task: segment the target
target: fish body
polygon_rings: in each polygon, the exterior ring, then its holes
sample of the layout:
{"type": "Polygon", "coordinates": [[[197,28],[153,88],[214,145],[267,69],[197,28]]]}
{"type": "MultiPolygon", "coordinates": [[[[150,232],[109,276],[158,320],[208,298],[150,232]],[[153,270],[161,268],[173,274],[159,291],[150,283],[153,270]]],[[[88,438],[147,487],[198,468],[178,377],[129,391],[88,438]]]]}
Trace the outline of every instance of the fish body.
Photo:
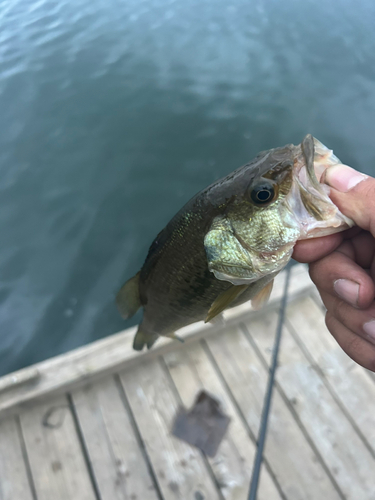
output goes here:
{"type": "Polygon", "coordinates": [[[160,335],[173,337],[178,329],[200,320],[210,320],[226,308],[251,300],[259,307],[266,301],[271,291],[273,278],[289,262],[296,240],[333,233],[351,226],[352,222],[343,215],[331,201],[318,180],[326,167],[340,162],[328,149],[309,134],[299,146],[289,145],[260,153],[254,160],[212,184],[192,198],[172,219],[153,241],[141,271],[124,285],[117,296],[117,304],[124,318],[131,317],[141,306],[145,312],[134,341],[134,349],[141,350],[145,344],[149,349],[160,335]]]}

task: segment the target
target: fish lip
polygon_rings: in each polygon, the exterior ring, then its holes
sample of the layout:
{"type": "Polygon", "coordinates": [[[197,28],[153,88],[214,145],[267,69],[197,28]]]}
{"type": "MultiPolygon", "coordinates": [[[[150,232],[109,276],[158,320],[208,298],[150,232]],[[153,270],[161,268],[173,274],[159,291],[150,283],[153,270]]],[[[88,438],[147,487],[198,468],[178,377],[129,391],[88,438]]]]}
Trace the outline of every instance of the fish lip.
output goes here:
{"type": "Polygon", "coordinates": [[[307,134],[301,143],[301,150],[304,161],[305,167],[306,172],[311,184],[317,191],[321,191],[320,180],[318,178],[316,170],[317,164],[315,160],[316,147],[315,146],[315,140],[311,134],[307,134]]]}
{"type": "Polygon", "coordinates": [[[329,192],[329,188],[321,181],[327,168],[333,165],[341,164],[340,160],[334,155],[332,150],[330,150],[318,140],[310,135],[307,135],[300,145],[300,150],[294,159],[293,172],[293,178],[299,189],[299,191],[304,190],[314,196],[318,200],[332,204],[328,196],[329,192]],[[312,166],[311,159],[307,157],[308,152],[304,148],[303,144],[307,137],[310,137],[313,142],[312,155],[313,153],[312,166]]]}
{"type": "Polygon", "coordinates": [[[254,271],[252,268],[243,266],[231,266],[230,264],[226,265],[217,266],[217,265],[210,263],[209,266],[209,271],[213,273],[218,280],[231,282],[233,284],[238,284],[239,282],[244,283],[250,283],[257,280],[258,276],[254,277],[254,271]],[[228,274],[228,268],[239,269],[245,271],[244,275],[240,277],[232,274],[228,274]]]}
{"type": "Polygon", "coordinates": [[[310,136],[314,140],[313,159],[313,171],[308,172],[303,148],[301,143],[294,160],[293,179],[293,185],[289,194],[286,199],[286,206],[289,212],[291,220],[294,219],[298,224],[300,228],[300,237],[297,239],[304,239],[322,236],[343,230],[353,226],[354,222],[341,213],[337,206],[333,203],[329,196],[329,187],[322,183],[324,173],[329,167],[343,163],[334,155],[332,150],[329,149],[317,139],[310,136]]]}
{"type": "Polygon", "coordinates": [[[306,156],[307,153],[303,146],[303,143],[308,136],[305,137],[300,146],[300,151],[296,156],[294,160],[293,173],[305,189],[311,189],[311,186],[325,198],[328,192],[328,188],[321,182],[324,176],[325,172],[329,167],[337,164],[341,164],[341,161],[334,155],[333,151],[329,149],[317,139],[309,135],[313,141],[313,169],[309,171],[313,178],[311,178],[307,170],[307,165],[309,162],[306,156]]]}
{"type": "Polygon", "coordinates": [[[242,269],[250,271],[252,271],[252,268],[249,266],[244,266],[234,265],[228,264],[218,265],[215,263],[210,263],[209,266],[209,270],[212,272],[216,271],[219,272],[224,273],[224,268],[242,269]]]}

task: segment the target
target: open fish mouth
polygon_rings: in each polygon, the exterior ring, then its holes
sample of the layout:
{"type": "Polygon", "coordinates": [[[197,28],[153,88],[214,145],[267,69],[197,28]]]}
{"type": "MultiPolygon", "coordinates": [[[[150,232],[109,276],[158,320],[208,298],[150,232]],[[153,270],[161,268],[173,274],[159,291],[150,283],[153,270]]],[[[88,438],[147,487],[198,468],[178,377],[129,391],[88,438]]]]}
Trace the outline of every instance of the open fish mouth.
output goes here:
{"type": "Polygon", "coordinates": [[[353,221],[344,215],[329,198],[329,188],[321,182],[326,169],[334,165],[342,164],[340,160],[323,144],[311,135],[307,135],[300,145],[300,152],[296,157],[294,163],[294,180],[293,187],[287,199],[289,209],[299,223],[301,232],[299,239],[313,238],[341,231],[354,225],[353,221]]]}
{"type": "Polygon", "coordinates": [[[262,166],[255,165],[250,168],[260,168],[260,172],[252,179],[245,192],[245,202],[241,197],[238,203],[233,203],[226,212],[215,217],[204,239],[204,243],[209,270],[220,280],[228,281],[235,285],[249,284],[280,270],[286,265],[291,257],[295,243],[299,240],[327,235],[352,227],[354,223],[342,213],[329,197],[329,187],[322,183],[322,177],[327,168],[342,163],[326,146],[308,134],[299,146],[290,145],[267,152],[261,157],[262,166]]]}

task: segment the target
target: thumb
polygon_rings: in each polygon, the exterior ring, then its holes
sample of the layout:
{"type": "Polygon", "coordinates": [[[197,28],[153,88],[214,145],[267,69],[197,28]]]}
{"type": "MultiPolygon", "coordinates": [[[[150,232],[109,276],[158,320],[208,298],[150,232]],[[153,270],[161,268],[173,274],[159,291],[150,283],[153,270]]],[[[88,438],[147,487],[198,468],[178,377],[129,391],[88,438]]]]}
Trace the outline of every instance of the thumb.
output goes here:
{"type": "Polygon", "coordinates": [[[336,165],[327,169],[324,174],[322,181],[331,187],[330,193],[330,197],[333,202],[340,210],[345,215],[353,220],[355,224],[365,230],[370,231],[375,238],[375,179],[359,172],[345,165],[336,165]]]}

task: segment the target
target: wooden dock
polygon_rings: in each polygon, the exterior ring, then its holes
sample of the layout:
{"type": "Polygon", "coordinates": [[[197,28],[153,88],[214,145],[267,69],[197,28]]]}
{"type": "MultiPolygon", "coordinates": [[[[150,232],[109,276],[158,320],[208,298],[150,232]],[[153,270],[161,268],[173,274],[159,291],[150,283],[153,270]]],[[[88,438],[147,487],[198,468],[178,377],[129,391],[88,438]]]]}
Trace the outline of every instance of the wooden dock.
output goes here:
{"type": "MultiPolygon", "coordinates": [[[[246,500],[252,468],[277,319],[277,313],[284,277],[280,276],[272,301],[265,311],[252,312],[246,304],[226,313],[224,322],[211,325],[196,324],[183,330],[184,344],[162,339],[147,353],[137,353],[130,349],[135,328],[128,330],[0,379],[0,500],[246,500]],[[202,452],[171,435],[171,426],[179,406],[190,407],[202,387],[218,399],[224,411],[231,419],[228,431],[215,457],[207,457],[202,452]]],[[[371,374],[354,363],[339,348],[326,329],[322,304],[309,279],[305,266],[293,267],[289,303],[287,310],[258,497],[262,500],[375,500],[375,433],[374,416],[375,382],[371,374]]]]}

